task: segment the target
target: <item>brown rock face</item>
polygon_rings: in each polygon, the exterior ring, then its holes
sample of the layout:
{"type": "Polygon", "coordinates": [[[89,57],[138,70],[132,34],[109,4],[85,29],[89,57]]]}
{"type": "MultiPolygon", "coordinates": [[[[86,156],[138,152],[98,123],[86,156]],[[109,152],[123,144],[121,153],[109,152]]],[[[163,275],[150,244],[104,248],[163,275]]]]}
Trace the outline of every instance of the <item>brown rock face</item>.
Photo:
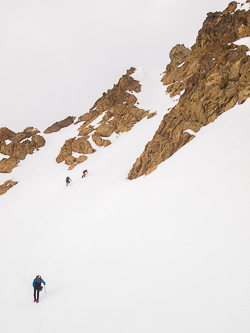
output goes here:
{"type": "Polygon", "coordinates": [[[71,139],[65,141],[65,143],[61,149],[61,150],[57,158],[56,159],[57,163],[61,163],[61,162],[65,161],[65,160],[67,157],[72,155],[72,144],[75,138],[71,138],[71,139]]]}
{"type": "Polygon", "coordinates": [[[15,158],[11,157],[9,158],[3,158],[0,162],[0,173],[11,173],[13,168],[17,166],[20,161],[21,160],[19,160],[15,158]]]}
{"type": "Polygon", "coordinates": [[[87,139],[86,135],[85,137],[81,137],[77,139],[73,138],[70,139],[65,141],[65,143],[61,149],[60,153],[56,159],[57,162],[60,163],[64,161],[65,161],[65,163],[69,165],[75,163],[75,159],[71,156],[73,152],[84,154],[90,154],[94,152],[95,152],[90,143],[87,139]],[[68,162],[72,161],[72,163],[68,162]]]}
{"type": "Polygon", "coordinates": [[[7,140],[11,140],[16,134],[16,133],[12,131],[5,127],[1,128],[0,129],[0,142],[7,140]]]}
{"type": "Polygon", "coordinates": [[[77,158],[72,157],[76,160],[75,161],[70,163],[66,163],[66,159],[65,162],[65,164],[69,164],[70,165],[68,169],[69,170],[71,170],[77,165],[84,162],[87,158],[85,155],[81,155],[77,158]]]}
{"type": "Polygon", "coordinates": [[[61,121],[55,123],[49,127],[43,132],[46,134],[48,134],[59,131],[60,130],[65,127],[69,126],[70,125],[74,122],[75,117],[70,116],[65,119],[61,121]]]}
{"type": "Polygon", "coordinates": [[[104,124],[102,124],[97,128],[95,133],[98,134],[103,137],[108,137],[115,131],[116,127],[114,125],[110,124],[102,123],[104,124]]]}
{"type": "Polygon", "coordinates": [[[11,181],[13,180],[9,180],[4,183],[5,184],[0,185],[0,195],[2,195],[7,192],[10,188],[17,184],[19,182],[11,181]]]}
{"type": "Polygon", "coordinates": [[[72,144],[72,150],[77,153],[84,154],[91,154],[95,152],[95,149],[93,149],[90,143],[87,139],[86,137],[81,137],[79,138],[74,140],[72,144]]]}
{"type": "Polygon", "coordinates": [[[86,136],[91,133],[94,129],[94,127],[92,126],[84,127],[86,126],[81,126],[79,129],[79,136],[86,136]]]}
{"type": "Polygon", "coordinates": [[[45,145],[45,141],[43,137],[37,134],[40,132],[32,127],[27,127],[23,132],[15,133],[7,128],[0,128],[0,153],[11,157],[7,158],[3,158],[0,162],[0,173],[10,173],[13,168],[17,166],[20,160],[24,160],[27,154],[33,154],[34,150],[37,150],[45,145]],[[10,142],[6,144],[5,140],[9,140],[10,142]]]}
{"type": "MultiPolygon", "coordinates": [[[[115,132],[116,134],[129,131],[135,124],[146,116],[149,118],[155,115],[155,114],[138,108],[135,104],[137,102],[137,98],[131,92],[140,92],[141,88],[139,82],[133,79],[130,75],[134,73],[135,69],[131,68],[119,81],[116,85],[106,93],[100,98],[88,112],[79,117],[77,123],[83,122],[79,129],[79,135],[81,138],[67,140],[56,160],[59,163],[63,161],[72,161],[74,160],[67,157],[71,155],[73,151],[78,153],[89,154],[94,153],[95,151],[88,140],[88,136],[91,132],[91,137],[95,144],[100,147],[102,146],[106,147],[111,144],[111,141],[106,138],[111,136],[115,132]],[[90,124],[100,116],[100,120],[96,128],[90,125],[90,124]],[[68,141],[70,141],[72,145],[69,149],[68,141]]],[[[75,166],[75,162],[73,162],[69,169],[75,166]]]]}
{"type": "Polygon", "coordinates": [[[102,139],[100,135],[99,134],[95,132],[92,136],[92,138],[96,145],[100,147],[102,146],[106,147],[111,144],[110,140],[106,140],[102,139]]]}
{"type": "Polygon", "coordinates": [[[247,47],[233,44],[236,40],[250,35],[250,11],[235,10],[237,6],[237,2],[231,2],[224,12],[208,13],[194,45],[190,51],[182,45],[175,46],[170,53],[171,62],[166,68],[162,81],[164,85],[168,85],[167,91],[172,97],[183,92],[178,103],[163,119],[151,142],[147,144],[143,153],[136,161],[128,176],[129,179],[134,179],[144,174],[148,174],[156,169],[157,165],[167,159],[185,144],[195,137],[185,130],[190,129],[196,132],[202,127],[212,122],[220,115],[234,106],[237,102],[241,105],[250,95],[250,57],[246,55],[247,47]]]}

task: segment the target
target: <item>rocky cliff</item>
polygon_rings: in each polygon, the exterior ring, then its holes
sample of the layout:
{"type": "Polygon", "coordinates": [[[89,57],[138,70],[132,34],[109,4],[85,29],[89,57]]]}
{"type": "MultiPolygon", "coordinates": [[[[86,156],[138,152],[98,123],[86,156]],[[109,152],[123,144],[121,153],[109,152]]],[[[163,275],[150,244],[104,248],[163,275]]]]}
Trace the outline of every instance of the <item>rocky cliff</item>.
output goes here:
{"type": "Polygon", "coordinates": [[[94,105],[89,111],[78,118],[75,124],[80,124],[78,137],[68,139],[63,146],[56,160],[59,164],[64,161],[69,166],[69,171],[78,164],[83,162],[87,159],[86,155],[94,153],[97,151],[93,148],[89,139],[91,138],[96,145],[100,147],[102,146],[106,147],[112,143],[108,138],[114,133],[118,134],[122,132],[128,132],[135,124],[145,117],[151,118],[155,114],[136,107],[137,99],[133,94],[133,92],[139,92],[141,89],[139,82],[135,80],[130,76],[135,72],[135,68],[131,68],[119,81],[113,88],[107,91],[94,105]],[[79,157],[75,158],[73,155],[74,152],[81,154],[79,157]],[[98,117],[98,121],[96,126],[91,125],[98,117]]]}
{"type": "Polygon", "coordinates": [[[156,169],[157,165],[171,156],[185,144],[195,137],[195,133],[202,127],[212,122],[220,115],[231,108],[237,103],[242,104],[250,95],[250,57],[246,54],[249,49],[245,46],[238,46],[233,43],[241,38],[250,36],[250,11],[237,9],[237,3],[232,1],[224,12],[208,13],[202,28],[199,32],[195,43],[190,50],[183,45],[176,45],[170,53],[171,62],[167,66],[162,79],[163,84],[167,86],[166,92],[173,96],[181,94],[179,102],[169,113],[165,115],[151,142],[147,143],[144,151],[134,164],[128,176],[129,180],[151,172],[156,169]]]}

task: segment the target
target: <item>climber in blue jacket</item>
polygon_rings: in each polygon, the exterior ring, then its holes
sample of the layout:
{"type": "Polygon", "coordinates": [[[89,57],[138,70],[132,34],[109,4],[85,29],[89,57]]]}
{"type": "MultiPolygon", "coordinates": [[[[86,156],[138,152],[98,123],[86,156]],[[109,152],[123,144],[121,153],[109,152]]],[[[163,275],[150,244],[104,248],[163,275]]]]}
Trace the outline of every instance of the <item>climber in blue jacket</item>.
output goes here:
{"type": "Polygon", "coordinates": [[[34,294],[34,302],[38,303],[39,301],[39,293],[42,289],[41,283],[46,284],[44,280],[42,279],[40,275],[37,275],[33,282],[34,294]]]}

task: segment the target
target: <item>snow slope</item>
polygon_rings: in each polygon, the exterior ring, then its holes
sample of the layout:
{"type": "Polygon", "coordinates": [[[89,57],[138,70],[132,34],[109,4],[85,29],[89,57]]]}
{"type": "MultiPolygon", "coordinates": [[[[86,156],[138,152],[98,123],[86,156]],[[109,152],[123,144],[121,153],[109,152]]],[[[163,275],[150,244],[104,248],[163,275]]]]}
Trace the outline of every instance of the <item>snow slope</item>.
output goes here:
{"type": "MultiPolygon", "coordinates": [[[[73,125],[53,134],[45,135],[46,146],[22,162],[20,167],[14,169],[12,177],[20,183],[0,198],[0,283],[1,287],[0,326],[2,332],[41,333],[63,332],[112,333],[212,333],[249,333],[250,289],[250,218],[249,199],[250,139],[249,135],[250,115],[250,100],[225,113],[213,123],[201,129],[194,139],[161,165],[149,176],[130,181],[126,177],[133,164],[151,138],[167,109],[177,103],[165,95],[165,89],[160,82],[161,76],[159,72],[150,72],[139,68],[134,75],[142,84],[142,90],[137,96],[141,107],[159,112],[151,120],[144,119],[129,132],[112,137],[112,144],[105,148],[101,147],[83,164],[68,172],[66,165],[56,163],[55,159],[64,140],[77,135],[77,126],[73,125]],[[40,304],[33,303],[32,281],[38,273],[46,282],[46,292],[40,293],[40,304]],[[71,186],[65,187],[65,178],[68,174],[72,180],[71,186]],[[89,170],[88,176],[82,180],[81,175],[84,168],[89,170]]],[[[0,184],[11,177],[0,174],[0,184]]]]}

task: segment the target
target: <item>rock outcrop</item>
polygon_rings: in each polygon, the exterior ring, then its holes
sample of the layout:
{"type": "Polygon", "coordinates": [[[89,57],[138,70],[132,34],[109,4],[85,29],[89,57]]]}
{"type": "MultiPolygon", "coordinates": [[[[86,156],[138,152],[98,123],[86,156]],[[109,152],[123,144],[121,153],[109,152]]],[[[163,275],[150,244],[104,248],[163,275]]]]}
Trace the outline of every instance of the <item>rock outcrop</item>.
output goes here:
{"type": "Polygon", "coordinates": [[[74,121],[75,117],[71,116],[70,116],[65,119],[61,121],[55,123],[49,127],[43,132],[46,134],[48,134],[59,131],[60,130],[65,127],[67,127],[73,123],[74,123],[74,121]]]}
{"type": "Polygon", "coordinates": [[[245,45],[239,46],[233,43],[243,37],[250,36],[250,11],[236,10],[237,2],[231,2],[224,12],[208,13],[202,28],[199,32],[195,43],[190,50],[183,45],[177,45],[171,50],[170,55],[171,62],[166,68],[162,81],[167,87],[167,92],[170,96],[181,95],[178,104],[168,113],[164,117],[152,140],[147,144],[143,153],[136,161],[128,175],[128,179],[133,179],[156,170],[157,165],[171,156],[179,149],[195,137],[194,132],[212,122],[220,115],[231,108],[237,103],[242,104],[250,95],[250,57],[245,53],[250,50],[245,45]]]}
{"type": "Polygon", "coordinates": [[[0,162],[0,173],[11,173],[14,167],[15,168],[17,166],[20,161],[20,160],[17,159],[12,157],[8,157],[10,158],[3,158],[0,162]]]}
{"type": "Polygon", "coordinates": [[[4,127],[5,128],[0,128],[0,153],[9,156],[9,158],[3,158],[0,162],[0,173],[10,173],[14,167],[16,167],[20,161],[20,160],[24,160],[27,154],[33,154],[34,150],[37,150],[45,145],[45,141],[43,137],[37,134],[40,132],[32,127],[27,128],[22,132],[16,133],[4,127]]]}
{"type": "MultiPolygon", "coordinates": [[[[26,128],[23,132],[16,133],[5,127],[0,128],[0,153],[10,157],[0,159],[0,173],[11,173],[13,169],[19,164],[20,160],[24,160],[27,154],[33,154],[34,150],[37,150],[45,145],[45,141],[42,136],[38,135],[39,131],[31,127],[26,128]]],[[[0,185],[0,195],[5,193],[12,187],[18,183],[12,180],[7,180],[4,184],[0,185]]]]}
{"type": "Polygon", "coordinates": [[[138,122],[145,117],[150,118],[156,114],[142,109],[141,109],[136,106],[137,99],[133,94],[133,92],[140,92],[141,87],[138,81],[134,80],[131,76],[134,72],[136,68],[131,68],[119,81],[113,88],[104,93],[102,97],[96,101],[94,105],[89,111],[78,118],[75,124],[82,123],[78,130],[79,130],[78,138],[67,139],[56,160],[59,163],[64,162],[69,165],[69,169],[71,169],[83,161],[87,159],[86,155],[94,153],[96,150],[91,145],[91,141],[100,147],[108,147],[112,142],[107,138],[114,134],[118,134],[123,132],[127,132],[138,122]],[[74,152],[84,154],[77,158],[73,157],[74,152]],[[95,127],[90,124],[99,117],[97,125],[95,127]]]}
{"type": "Polygon", "coordinates": [[[10,188],[17,184],[19,182],[11,181],[13,180],[9,180],[4,183],[5,184],[0,185],[0,195],[2,195],[7,192],[10,188]]]}

